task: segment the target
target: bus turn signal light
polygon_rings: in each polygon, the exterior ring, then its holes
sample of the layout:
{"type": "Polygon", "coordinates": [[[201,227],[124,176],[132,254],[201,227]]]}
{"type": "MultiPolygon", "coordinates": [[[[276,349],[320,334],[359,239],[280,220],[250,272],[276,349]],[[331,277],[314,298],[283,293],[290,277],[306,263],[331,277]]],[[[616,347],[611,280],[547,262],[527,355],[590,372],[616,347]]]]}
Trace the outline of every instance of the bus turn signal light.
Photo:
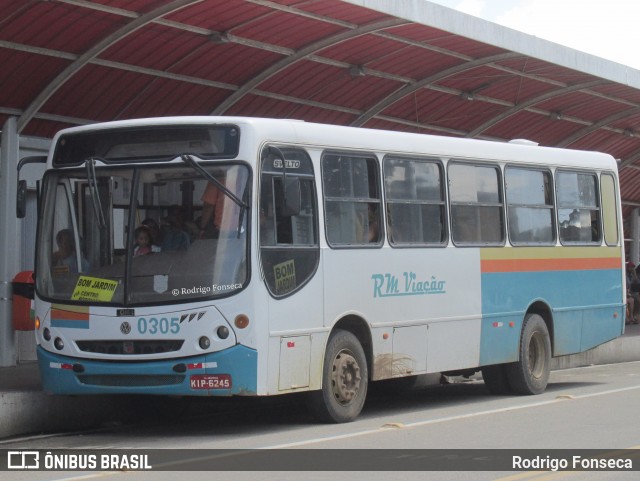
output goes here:
{"type": "Polygon", "coordinates": [[[249,324],[249,319],[247,315],[241,314],[235,317],[234,324],[237,328],[242,329],[246,328],[249,324]]]}

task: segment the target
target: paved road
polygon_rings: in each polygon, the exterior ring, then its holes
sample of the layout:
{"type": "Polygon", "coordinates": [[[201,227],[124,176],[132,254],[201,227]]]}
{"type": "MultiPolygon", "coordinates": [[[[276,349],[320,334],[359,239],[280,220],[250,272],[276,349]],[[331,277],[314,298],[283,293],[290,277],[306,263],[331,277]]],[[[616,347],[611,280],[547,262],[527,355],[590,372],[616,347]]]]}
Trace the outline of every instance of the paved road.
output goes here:
{"type": "MultiPolygon", "coordinates": [[[[340,425],[317,425],[306,412],[302,397],[258,399],[200,399],[184,401],[141,398],[136,412],[130,413],[126,422],[97,431],[45,437],[34,437],[0,443],[0,449],[129,449],[136,448],[153,449],[176,448],[191,450],[166,456],[167,467],[174,469],[194,467],[202,456],[211,457],[212,453],[192,450],[282,448],[321,449],[360,449],[365,451],[324,453],[328,465],[337,460],[337,467],[349,466],[370,449],[391,448],[400,450],[423,449],[457,450],[437,452],[464,465],[466,453],[460,449],[570,449],[602,449],[612,452],[619,449],[640,448],[640,362],[555,371],[546,393],[538,396],[495,396],[489,395],[481,381],[420,388],[409,392],[388,392],[377,390],[372,393],[360,418],[352,423],[340,425]]],[[[221,473],[191,472],[183,474],[168,472],[89,473],[90,477],[109,477],[114,481],[174,480],[178,477],[185,480],[237,479],[248,480],[316,479],[381,480],[395,479],[482,480],[512,481],[578,479],[595,480],[640,479],[640,471],[587,473],[583,472],[393,472],[378,470],[369,473],[357,472],[338,473],[326,472],[231,472],[221,473]]],[[[2,479],[8,481],[26,481],[86,479],[87,473],[50,472],[2,473],[2,479]]],[[[631,461],[640,468],[640,450],[631,461]]],[[[404,451],[408,463],[415,451],[404,451]]],[[[478,451],[470,455],[475,458],[483,453],[478,451]]]]}

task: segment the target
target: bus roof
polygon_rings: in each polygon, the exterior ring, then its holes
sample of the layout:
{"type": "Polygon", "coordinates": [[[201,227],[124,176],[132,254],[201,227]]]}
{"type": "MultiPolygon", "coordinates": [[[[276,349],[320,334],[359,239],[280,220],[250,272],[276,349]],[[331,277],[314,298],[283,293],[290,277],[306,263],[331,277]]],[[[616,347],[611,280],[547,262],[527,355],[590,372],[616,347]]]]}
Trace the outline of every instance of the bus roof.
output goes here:
{"type": "MultiPolygon", "coordinates": [[[[388,153],[448,159],[479,160],[489,160],[501,162],[513,162],[577,168],[590,168],[617,171],[617,163],[611,155],[605,153],[539,146],[527,141],[503,142],[412,133],[313,123],[299,120],[250,117],[183,116],[133,119],[100,123],[64,129],[57,133],[53,141],[51,153],[61,135],[107,129],[149,126],[197,124],[209,125],[218,124],[234,124],[245,130],[249,128],[252,132],[255,143],[259,146],[266,142],[307,145],[325,149],[388,153]]],[[[52,160],[49,154],[49,167],[52,160]]]]}

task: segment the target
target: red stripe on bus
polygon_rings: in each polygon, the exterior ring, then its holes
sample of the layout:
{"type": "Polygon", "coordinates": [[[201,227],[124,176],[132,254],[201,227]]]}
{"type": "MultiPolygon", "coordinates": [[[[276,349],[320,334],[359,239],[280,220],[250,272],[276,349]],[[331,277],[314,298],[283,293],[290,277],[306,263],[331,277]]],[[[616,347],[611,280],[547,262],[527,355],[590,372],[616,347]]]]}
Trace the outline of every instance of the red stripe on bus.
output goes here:
{"type": "Polygon", "coordinates": [[[574,258],[552,259],[515,259],[493,260],[481,260],[481,273],[502,272],[528,272],[551,271],[588,270],[611,269],[619,269],[622,265],[620,257],[614,258],[574,258]]]}
{"type": "Polygon", "coordinates": [[[84,313],[80,312],[68,311],[56,309],[52,309],[51,314],[52,319],[77,320],[82,320],[84,321],[89,320],[89,312],[84,313]]]}

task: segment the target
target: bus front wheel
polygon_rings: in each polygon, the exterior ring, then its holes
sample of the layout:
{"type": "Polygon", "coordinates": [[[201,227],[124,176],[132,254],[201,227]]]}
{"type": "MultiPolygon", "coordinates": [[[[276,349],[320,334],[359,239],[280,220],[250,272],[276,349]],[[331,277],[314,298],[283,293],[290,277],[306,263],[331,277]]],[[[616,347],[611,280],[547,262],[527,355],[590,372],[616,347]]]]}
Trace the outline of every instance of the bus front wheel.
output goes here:
{"type": "Polygon", "coordinates": [[[519,349],[519,361],[505,365],[508,383],[513,392],[526,395],[543,393],[546,388],[549,379],[551,358],[551,346],[549,333],[546,324],[539,314],[527,314],[524,320],[519,349]]]}
{"type": "Polygon", "coordinates": [[[332,333],[326,348],[323,370],[322,390],[310,392],[308,398],[308,405],[311,412],[321,421],[339,423],[352,421],[358,416],[362,409],[366,397],[368,384],[368,370],[364,350],[355,335],[347,331],[339,329],[332,333]]]}

